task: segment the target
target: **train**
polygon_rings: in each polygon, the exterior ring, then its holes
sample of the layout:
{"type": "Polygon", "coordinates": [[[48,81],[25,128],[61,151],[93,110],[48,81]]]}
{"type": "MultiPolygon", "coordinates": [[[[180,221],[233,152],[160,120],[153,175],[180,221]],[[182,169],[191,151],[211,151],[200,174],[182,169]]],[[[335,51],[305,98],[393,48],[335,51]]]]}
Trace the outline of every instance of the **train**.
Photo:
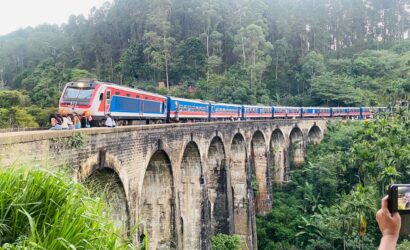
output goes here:
{"type": "Polygon", "coordinates": [[[67,83],[65,86],[59,101],[59,111],[67,114],[74,113],[91,115],[93,126],[99,126],[103,125],[106,115],[109,114],[116,120],[118,125],[185,122],[199,122],[214,121],[237,120],[270,119],[280,118],[284,119],[337,117],[348,118],[355,117],[361,119],[371,118],[375,113],[385,108],[361,107],[299,107],[277,106],[266,106],[239,104],[233,104],[219,103],[211,101],[188,99],[171,96],[166,96],[145,91],[112,83],[104,82],[92,79],[84,79],[67,83]]]}

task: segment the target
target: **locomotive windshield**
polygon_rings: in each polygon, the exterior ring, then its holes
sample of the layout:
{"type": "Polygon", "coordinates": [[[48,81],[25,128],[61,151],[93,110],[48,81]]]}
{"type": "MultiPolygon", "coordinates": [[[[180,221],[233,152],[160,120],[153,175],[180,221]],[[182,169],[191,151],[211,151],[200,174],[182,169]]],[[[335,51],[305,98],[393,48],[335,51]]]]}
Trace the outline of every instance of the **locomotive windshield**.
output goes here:
{"type": "Polygon", "coordinates": [[[71,87],[67,87],[65,92],[63,96],[63,99],[67,99],[72,100],[72,99],[79,100],[77,99],[84,100],[90,100],[93,92],[94,90],[94,88],[83,88],[73,87],[69,86],[71,87]]]}

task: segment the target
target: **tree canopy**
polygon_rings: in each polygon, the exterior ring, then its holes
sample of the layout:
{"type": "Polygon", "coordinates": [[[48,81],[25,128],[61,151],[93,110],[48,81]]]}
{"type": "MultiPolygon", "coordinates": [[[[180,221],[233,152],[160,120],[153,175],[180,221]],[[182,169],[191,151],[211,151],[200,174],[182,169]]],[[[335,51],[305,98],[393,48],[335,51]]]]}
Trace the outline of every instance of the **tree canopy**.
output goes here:
{"type": "Polygon", "coordinates": [[[56,107],[59,94],[66,82],[83,77],[92,77],[100,80],[133,86],[165,94],[238,103],[276,105],[383,105],[407,98],[410,88],[410,41],[405,39],[410,27],[410,13],[406,11],[407,1],[397,0],[388,1],[382,0],[355,1],[351,0],[242,0],[238,1],[222,0],[187,1],[173,0],[116,0],[91,10],[88,17],[72,15],[63,26],[47,25],[23,29],[0,37],[0,89],[18,90],[29,97],[29,103],[41,107],[56,107]],[[163,82],[167,89],[158,89],[159,82],[163,82]]]}

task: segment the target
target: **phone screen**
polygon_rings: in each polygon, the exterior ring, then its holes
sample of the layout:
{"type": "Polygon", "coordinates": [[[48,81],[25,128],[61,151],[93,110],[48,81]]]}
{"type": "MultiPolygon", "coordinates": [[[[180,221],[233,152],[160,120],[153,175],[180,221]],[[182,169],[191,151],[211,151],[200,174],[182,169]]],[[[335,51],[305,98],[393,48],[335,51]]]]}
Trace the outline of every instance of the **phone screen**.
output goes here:
{"type": "Polygon", "coordinates": [[[410,211],[410,187],[398,187],[398,209],[399,211],[408,210],[410,211]]]}

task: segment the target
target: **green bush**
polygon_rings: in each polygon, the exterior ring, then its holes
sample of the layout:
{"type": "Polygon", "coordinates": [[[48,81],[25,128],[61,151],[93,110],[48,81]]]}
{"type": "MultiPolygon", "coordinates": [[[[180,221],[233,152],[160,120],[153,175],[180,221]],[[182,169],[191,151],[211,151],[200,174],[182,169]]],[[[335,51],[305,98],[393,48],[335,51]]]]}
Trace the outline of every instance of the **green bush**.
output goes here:
{"type": "Polygon", "coordinates": [[[74,182],[62,174],[54,174],[41,170],[11,169],[0,170],[0,249],[128,249],[128,242],[120,237],[119,229],[115,229],[113,224],[109,220],[107,216],[108,212],[106,205],[102,198],[91,198],[87,189],[80,184],[74,182]]]}
{"type": "Polygon", "coordinates": [[[242,245],[243,241],[240,237],[241,236],[235,235],[218,234],[212,237],[212,249],[215,250],[240,250],[242,245]]]}

